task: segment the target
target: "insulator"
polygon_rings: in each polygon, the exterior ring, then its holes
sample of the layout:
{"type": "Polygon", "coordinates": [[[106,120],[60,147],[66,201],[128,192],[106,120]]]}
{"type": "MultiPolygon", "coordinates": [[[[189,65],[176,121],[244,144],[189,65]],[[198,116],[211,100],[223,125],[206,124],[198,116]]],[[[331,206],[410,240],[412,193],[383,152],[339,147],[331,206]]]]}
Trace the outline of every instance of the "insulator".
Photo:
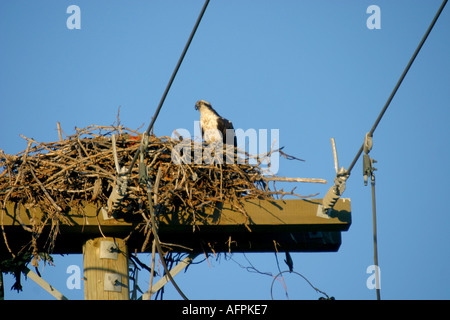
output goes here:
{"type": "Polygon", "coordinates": [[[328,213],[334,206],[338,200],[345,190],[345,182],[348,177],[349,176],[347,171],[343,168],[341,168],[341,169],[338,173],[337,177],[335,179],[335,185],[334,185],[329,189],[327,193],[323,199],[322,206],[322,210],[324,214],[328,214],[328,213]]]}
{"type": "MultiPolygon", "coordinates": [[[[116,181],[116,184],[113,189],[111,193],[107,203],[108,207],[108,216],[111,216],[113,211],[117,210],[127,193],[128,183],[128,175],[122,175],[124,176],[119,176],[116,181]]],[[[126,168],[122,168],[120,173],[122,173],[126,172],[126,168]]]]}
{"type": "Polygon", "coordinates": [[[332,186],[328,191],[323,200],[322,207],[323,205],[323,211],[324,213],[328,213],[329,210],[332,209],[340,197],[340,193],[339,195],[336,186],[332,186]]]}

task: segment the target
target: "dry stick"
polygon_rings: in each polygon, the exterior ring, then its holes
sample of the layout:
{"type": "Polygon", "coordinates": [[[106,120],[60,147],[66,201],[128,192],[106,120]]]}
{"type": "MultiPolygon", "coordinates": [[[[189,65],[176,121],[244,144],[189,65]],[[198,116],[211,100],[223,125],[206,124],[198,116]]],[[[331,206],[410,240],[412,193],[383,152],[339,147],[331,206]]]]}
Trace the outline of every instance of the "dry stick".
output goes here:
{"type": "MultiPolygon", "coordinates": [[[[84,152],[86,156],[86,157],[90,155],[89,154],[85,148],[82,144],[79,138],[77,138],[77,141],[81,148],[84,152]]],[[[80,154],[80,157],[83,158],[85,158],[81,156],[83,155],[80,154]]]]}
{"type": "Polygon", "coordinates": [[[280,191],[271,191],[267,192],[267,194],[272,195],[281,195],[281,198],[286,195],[290,195],[295,196],[301,198],[310,198],[318,195],[319,193],[309,195],[305,196],[300,195],[293,192],[286,192],[281,189],[280,191]]]}
{"type": "Polygon", "coordinates": [[[96,216],[96,219],[98,226],[100,232],[103,237],[103,238],[107,238],[102,231],[101,225],[98,217],[98,213],[96,216]]]}
{"type": "Polygon", "coordinates": [[[121,173],[120,172],[120,167],[117,155],[116,140],[116,136],[114,133],[112,136],[112,149],[114,161],[117,174],[121,173]]]}
{"type": "Polygon", "coordinates": [[[173,246],[174,247],[178,247],[188,251],[193,252],[194,250],[192,248],[184,246],[179,244],[163,242],[160,241],[161,246],[165,246],[170,248],[171,250],[173,246]]]}
{"type": "Polygon", "coordinates": [[[86,193],[88,191],[95,189],[95,186],[89,187],[85,189],[74,190],[64,189],[60,188],[52,187],[47,186],[47,189],[54,190],[59,192],[74,193],[86,193]]]}
{"type": "Polygon", "coordinates": [[[44,193],[47,198],[51,203],[57,210],[57,211],[62,212],[62,210],[60,206],[54,201],[48,192],[45,188],[45,187],[42,183],[36,176],[33,170],[30,165],[27,165],[33,177],[40,187],[44,193]]]}
{"type": "Polygon", "coordinates": [[[33,230],[24,223],[21,217],[21,213],[20,206],[18,208],[18,213],[16,217],[19,222],[24,230],[29,232],[33,232],[33,230]]]}
{"type": "MultiPolygon", "coordinates": [[[[39,143],[33,139],[25,137],[26,136],[20,135],[18,135],[29,142],[32,142],[38,145],[38,146],[43,148],[50,152],[50,156],[52,154],[55,154],[55,151],[47,147],[45,144],[39,143]]],[[[67,158],[70,160],[72,160],[74,159],[65,155],[60,152],[57,153],[57,154],[62,157],[67,158]]]]}
{"type": "Polygon", "coordinates": [[[61,127],[60,123],[58,120],[57,125],[59,139],[60,141],[64,140],[62,138],[61,127]]]}
{"type": "MultiPolygon", "coordinates": [[[[6,196],[3,203],[3,206],[6,206],[6,203],[13,191],[17,184],[19,180],[22,176],[22,170],[20,170],[13,185],[6,196]]],[[[21,167],[22,167],[27,164],[27,159],[30,148],[32,144],[32,142],[28,142],[27,148],[23,156],[22,157],[22,163],[21,167]]],[[[6,170],[5,171],[6,173],[6,170]]]]}
{"type": "Polygon", "coordinates": [[[149,299],[150,300],[153,293],[152,291],[154,274],[155,264],[155,255],[156,245],[156,241],[154,238],[152,245],[152,253],[151,260],[152,262],[151,267],[151,271],[149,287],[150,290],[149,299]]]}
{"type": "MultiPolygon", "coordinates": [[[[80,164],[81,160],[76,160],[76,159],[68,157],[71,158],[69,159],[76,162],[72,164],[59,171],[47,179],[47,181],[49,181],[53,180],[59,176],[63,173],[75,167],[80,164]]],[[[95,158],[99,156],[104,156],[102,157],[107,158],[111,152],[112,151],[106,151],[96,155],[92,155],[84,158],[82,160],[85,161],[95,158]]],[[[108,172],[101,168],[95,165],[91,164],[89,165],[100,170],[106,174],[110,174],[108,175],[114,180],[114,176],[108,172]]]]}
{"type": "Polygon", "coordinates": [[[146,218],[144,213],[142,213],[142,216],[145,218],[146,222],[147,222],[145,227],[146,237],[143,243],[141,248],[141,252],[144,252],[146,248],[152,232],[149,230],[148,229],[151,223],[151,220],[146,218]]]}
{"type": "Polygon", "coordinates": [[[268,181],[275,181],[292,182],[296,182],[315,183],[321,183],[326,184],[327,182],[328,181],[323,179],[307,178],[298,178],[280,177],[263,177],[263,180],[268,181]]]}
{"type": "MultiPolygon", "coordinates": [[[[6,170],[0,173],[0,178],[4,178],[2,177],[4,176],[9,172],[6,170]]],[[[0,151],[1,153],[1,149],[0,151]]]]}
{"type": "Polygon", "coordinates": [[[46,160],[45,160],[41,158],[37,161],[40,161],[38,162],[46,165],[51,166],[52,166],[56,167],[60,169],[65,169],[68,167],[65,165],[61,164],[46,160]]]}

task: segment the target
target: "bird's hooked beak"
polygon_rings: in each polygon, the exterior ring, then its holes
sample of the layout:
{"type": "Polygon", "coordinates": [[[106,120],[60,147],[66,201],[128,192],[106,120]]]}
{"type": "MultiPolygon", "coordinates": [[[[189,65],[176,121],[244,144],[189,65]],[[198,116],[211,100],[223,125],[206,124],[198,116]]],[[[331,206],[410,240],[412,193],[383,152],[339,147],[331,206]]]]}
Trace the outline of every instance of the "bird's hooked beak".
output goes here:
{"type": "Polygon", "coordinates": [[[204,107],[211,108],[211,104],[208,102],[204,100],[200,100],[196,102],[195,107],[196,110],[200,110],[201,107],[204,107]]]}
{"type": "Polygon", "coordinates": [[[195,106],[195,110],[199,110],[202,105],[203,103],[204,105],[204,101],[202,100],[200,100],[196,102],[195,106]]]}

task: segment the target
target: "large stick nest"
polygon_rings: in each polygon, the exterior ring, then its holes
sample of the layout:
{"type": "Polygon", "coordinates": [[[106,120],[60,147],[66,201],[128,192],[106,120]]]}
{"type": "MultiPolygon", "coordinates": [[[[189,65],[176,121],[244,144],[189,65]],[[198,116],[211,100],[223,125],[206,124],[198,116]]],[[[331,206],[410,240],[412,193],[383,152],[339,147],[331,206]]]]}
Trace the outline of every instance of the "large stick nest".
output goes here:
{"type": "MultiPolygon", "coordinates": [[[[30,232],[30,246],[22,249],[36,256],[40,252],[51,253],[58,233],[60,223],[68,223],[65,213],[70,209],[81,208],[86,201],[108,208],[108,199],[117,182],[117,166],[128,168],[141,144],[141,133],[121,126],[93,126],[82,129],[76,129],[76,133],[63,139],[61,132],[59,142],[41,143],[22,136],[28,142],[27,149],[15,155],[7,155],[0,148],[0,200],[4,209],[8,201],[24,205],[28,208],[37,207],[44,213],[40,221],[33,221],[33,226],[23,226],[25,230],[30,232]],[[37,240],[45,226],[51,225],[51,232],[45,248],[38,248],[37,240]]],[[[180,149],[180,140],[150,135],[147,148],[143,156],[144,165],[139,166],[140,158],[134,165],[128,181],[128,191],[118,210],[129,212],[142,219],[142,224],[149,221],[147,189],[151,185],[153,204],[157,204],[161,214],[183,210],[191,215],[193,221],[205,218],[196,213],[202,209],[215,206],[218,202],[229,203],[240,213],[246,215],[242,200],[251,198],[268,199],[278,195],[290,194],[300,196],[292,192],[270,191],[260,161],[269,158],[272,151],[258,158],[259,163],[249,164],[251,156],[234,148],[233,156],[240,159],[239,163],[228,164],[198,159],[198,155],[207,154],[215,156],[208,145],[190,140],[183,141],[184,145],[191,147],[192,152],[190,160],[178,164],[180,159],[188,159],[186,154],[173,152],[180,149]],[[142,178],[144,172],[148,178],[149,186],[142,178]],[[195,153],[196,148],[202,148],[200,153],[195,153]]],[[[2,234],[7,245],[6,234],[2,234]]]]}

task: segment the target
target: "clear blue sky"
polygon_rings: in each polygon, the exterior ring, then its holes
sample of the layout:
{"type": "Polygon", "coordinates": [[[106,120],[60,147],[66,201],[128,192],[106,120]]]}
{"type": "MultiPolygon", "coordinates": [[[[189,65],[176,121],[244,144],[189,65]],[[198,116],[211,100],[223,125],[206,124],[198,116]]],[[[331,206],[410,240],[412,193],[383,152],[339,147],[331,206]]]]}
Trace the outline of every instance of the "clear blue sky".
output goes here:
{"type": "MultiPolygon", "coordinates": [[[[350,164],[440,5],[441,0],[299,1],[224,1],[212,0],[154,127],[156,135],[169,135],[177,128],[193,129],[193,123],[200,116],[193,106],[198,99],[209,100],[220,114],[233,121],[235,128],[280,129],[280,144],[286,152],[306,160],[302,162],[280,159],[279,176],[328,179],[328,185],[297,184],[297,192],[305,195],[320,192],[322,198],[335,178],[330,138],[336,139],[340,163],[346,167],[350,164]],[[376,4],[381,10],[381,29],[368,29],[366,8],[376,4]]],[[[132,129],[148,125],[204,1],[23,1],[1,0],[0,8],[0,148],[11,155],[27,148],[19,133],[43,142],[57,141],[56,122],[60,122],[65,133],[92,124],[109,125],[115,122],[118,106],[122,123],[132,129]],[[77,4],[81,10],[81,29],[69,30],[66,25],[68,5],[77,4]]],[[[370,155],[378,161],[376,174],[379,260],[381,269],[381,294],[383,299],[449,299],[450,219],[446,205],[448,185],[450,90],[450,9],[446,7],[374,135],[374,147],[370,155]]],[[[367,267],[373,264],[372,219],[370,186],[364,187],[361,159],[351,173],[344,196],[352,200],[352,227],[343,234],[341,249],[335,253],[293,253],[294,269],[309,279],[316,287],[337,299],[376,299],[375,291],[367,288],[367,267]]],[[[249,272],[222,256],[221,260],[193,265],[175,278],[189,299],[269,299],[272,277],[249,272]]],[[[55,267],[45,266],[41,271],[44,278],[70,299],[83,299],[83,290],[66,288],[67,268],[71,265],[82,266],[82,255],[55,256],[55,267]]],[[[320,297],[300,276],[286,275],[289,298],[294,299],[316,299],[320,297]]],[[[31,280],[24,281],[24,291],[18,295],[9,289],[13,278],[6,276],[6,299],[53,299],[31,280]]],[[[278,270],[273,253],[247,255],[248,260],[261,271],[276,274],[278,270]]],[[[170,283],[166,288],[165,299],[180,299],[170,283]]],[[[286,299],[281,285],[274,286],[275,299],[286,299]]],[[[140,287],[148,290],[148,274],[140,273],[140,287]]],[[[245,266],[250,265],[241,253],[232,258],[245,266]]],[[[280,268],[287,269],[280,256],[280,268]]],[[[148,254],[141,257],[148,262],[148,254]]]]}

